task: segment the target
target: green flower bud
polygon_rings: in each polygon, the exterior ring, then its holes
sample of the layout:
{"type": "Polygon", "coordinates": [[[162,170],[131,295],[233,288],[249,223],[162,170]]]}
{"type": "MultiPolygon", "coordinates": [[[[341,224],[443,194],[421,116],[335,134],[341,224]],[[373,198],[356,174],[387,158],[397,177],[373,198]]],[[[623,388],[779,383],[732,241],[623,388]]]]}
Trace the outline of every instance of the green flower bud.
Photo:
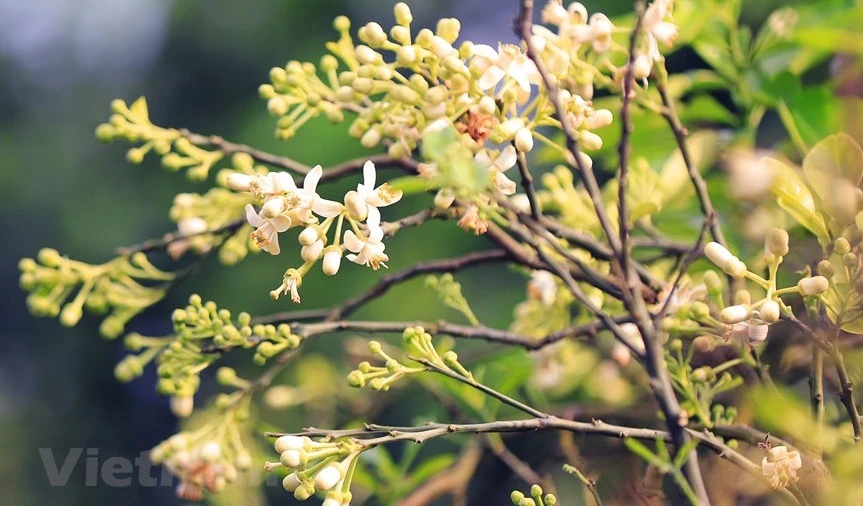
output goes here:
{"type": "Polygon", "coordinates": [[[535,484],[531,486],[530,491],[531,496],[535,497],[539,497],[542,495],[543,491],[541,487],[537,484],[535,484]]]}
{"type": "Polygon", "coordinates": [[[355,370],[348,374],[347,379],[349,386],[356,388],[362,388],[365,384],[365,378],[363,374],[359,370],[355,370]]]}
{"type": "Polygon", "coordinates": [[[232,368],[228,367],[220,367],[217,371],[216,378],[218,383],[223,386],[229,386],[234,383],[237,379],[237,375],[236,371],[232,368]]]}
{"type": "Polygon", "coordinates": [[[104,142],[108,142],[114,139],[117,132],[115,128],[111,124],[107,123],[103,123],[98,125],[95,131],[95,135],[98,140],[104,142]]]}
{"type": "Polygon", "coordinates": [[[840,237],[835,240],[834,245],[834,251],[839,255],[844,255],[849,252],[850,252],[851,248],[849,241],[845,237],[840,237]]]}
{"type": "Polygon", "coordinates": [[[712,369],[707,366],[703,366],[705,367],[700,367],[696,369],[692,372],[692,380],[696,382],[703,382],[707,380],[710,376],[712,369]]]}
{"type": "Polygon", "coordinates": [[[380,354],[382,350],[382,348],[381,344],[377,341],[372,340],[368,344],[368,349],[370,353],[375,354],[380,354]]]}
{"type": "Polygon", "coordinates": [[[823,276],[829,279],[835,275],[835,269],[832,264],[829,260],[821,260],[818,264],[817,269],[818,273],[823,276]]]}
{"type": "Polygon", "coordinates": [[[40,263],[48,267],[57,267],[61,262],[62,258],[58,251],[54,249],[50,248],[42,248],[38,253],[37,258],[40,263]]]}
{"type": "Polygon", "coordinates": [[[345,16],[339,16],[334,19],[333,26],[336,31],[340,32],[344,32],[349,30],[351,25],[349,18],[345,16]]]}
{"type": "Polygon", "coordinates": [[[853,252],[849,252],[842,256],[842,261],[843,265],[847,266],[852,268],[858,266],[858,260],[857,256],[853,252]]]}
{"type": "Polygon", "coordinates": [[[518,505],[525,497],[523,493],[519,491],[513,491],[510,497],[514,505],[518,505]]]}

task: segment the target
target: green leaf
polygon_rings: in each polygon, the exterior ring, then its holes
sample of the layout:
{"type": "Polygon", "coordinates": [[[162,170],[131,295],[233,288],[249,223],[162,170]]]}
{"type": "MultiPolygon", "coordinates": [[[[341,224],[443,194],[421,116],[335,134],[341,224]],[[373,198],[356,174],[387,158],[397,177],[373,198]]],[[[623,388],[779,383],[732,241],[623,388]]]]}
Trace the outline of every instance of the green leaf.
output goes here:
{"type": "Polygon", "coordinates": [[[660,457],[653,453],[651,450],[638,440],[630,438],[627,438],[623,441],[628,449],[649,463],[654,465],[661,469],[668,467],[668,462],[663,461],[660,457]]]}
{"type": "Polygon", "coordinates": [[[389,180],[389,183],[393,188],[402,190],[405,196],[422,194],[428,192],[428,183],[423,179],[413,176],[404,176],[389,180]]]}
{"type": "Polygon", "coordinates": [[[816,199],[826,213],[842,228],[855,218],[859,207],[853,201],[863,175],[863,151],[854,139],[843,132],[825,138],[813,147],[803,161],[803,171],[809,185],[814,190],[816,199]]]}
{"type": "MultiPolygon", "coordinates": [[[[409,475],[410,490],[414,489],[435,475],[443,471],[452,465],[455,461],[455,456],[451,454],[440,454],[425,460],[409,475]]],[[[421,445],[415,445],[418,447],[421,445]]]]}
{"type": "Polygon", "coordinates": [[[688,124],[699,122],[704,122],[721,124],[726,125],[735,125],[737,122],[737,117],[716,99],[709,95],[698,95],[687,102],[680,112],[680,118],[683,123],[688,124]]]}
{"type": "Polygon", "coordinates": [[[839,103],[833,91],[826,86],[806,88],[782,98],[779,102],[779,113],[784,125],[803,154],[812,146],[825,137],[839,130],[839,116],[840,108],[839,103]]]}
{"type": "Polygon", "coordinates": [[[813,197],[809,189],[802,179],[794,170],[779,160],[766,157],[761,161],[774,171],[774,180],[771,186],[771,190],[777,197],[777,203],[801,225],[810,231],[818,238],[822,245],[826,245],[829,241],[829,233],[823,218],[817,211],[813,197]]]}
{"type": "MultiPolygon", "coordinates": [[[[663,195],[663,204],[667,204],[672,202],[685,203],[688,195],[692,193],[693,189],[687,168],[680,150],[676,149],[663,167],[659,175],[659,182],[663,195]]],[[[716,161],[720,150],[718,134],[714,131],[704,130],[687,136],[687,146],[693,162],[697,169],[702,172],[716,161]]]]}

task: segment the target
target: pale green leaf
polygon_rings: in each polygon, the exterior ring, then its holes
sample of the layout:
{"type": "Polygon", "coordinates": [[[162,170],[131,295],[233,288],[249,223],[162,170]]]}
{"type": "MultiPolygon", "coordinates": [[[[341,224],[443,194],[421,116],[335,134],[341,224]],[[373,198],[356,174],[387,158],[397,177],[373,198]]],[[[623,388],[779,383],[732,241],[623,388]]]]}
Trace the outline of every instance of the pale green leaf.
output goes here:
{"type": "Polygon", "coordinates": [[[815,235],[823,245],[829,240],[829,234],[824,219],[817,211],[812,194],[800,176],[791,168],[781,161],[767,157],[762,160],[774,173],[774,179],[770,189],[777,197],[777,203],[801,225],[815,235]]]}

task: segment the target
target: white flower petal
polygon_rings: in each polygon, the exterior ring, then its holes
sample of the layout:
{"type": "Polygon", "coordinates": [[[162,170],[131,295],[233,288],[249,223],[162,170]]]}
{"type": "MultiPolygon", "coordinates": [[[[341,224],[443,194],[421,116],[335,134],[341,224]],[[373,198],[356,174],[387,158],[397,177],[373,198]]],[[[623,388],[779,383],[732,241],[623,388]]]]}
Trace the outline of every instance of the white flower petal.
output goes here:
{"type": "MultiPolygon", "coordinates": [[[[359,253],[363,248],[364,242],[360,240],[352,230],[347,230],[344,234],[344,239],[343,243],[347,249],[355,253],[359,253]]],[[[348,257],[350,258],[350,254],[348,257]]]]}
{"type": "Polygon", "coordinates": [[[475,57],[483,58],[491,62],[495,62],[499,59],[499,55],[495,49],[488,45],[482,44],[477,44],[472,47],[472,55],[475,57]]]}
{"type": "Polygon", "coordinates": [[[509,144],[498,156],[493,164],[501,171],[505,171],[511,168],[516,164],[517,158],[517,153],[515,147],[509,144]]]}
{"type": "Polygon", "coordinates": [[[261,227],[266,221],[258,215],[254,208],[251,204],[246,204],[245,210],[246,218],[249,224],[256,228],[261,227]]]}
{"type": "Polygon", "coordinates": [[[343,206],[341,203],[320,198],[316,198],[313,203],[312,207],[312,211],[321,216],[327,218],[338,216],[342,212],[343,206]]]}
{"type": "Polygon", "coordinates": [[[370,161],[366,161],[363,167],[363,175],[364,179],[363,184],[366,190],[366,191],[370,191],[375,187],[376,177],[376,170],[375,166],[373,162],[369,160],[370,161]]]}
{"type": "Polygon", "coordinates": [[[323,173],[321,165],[316,165],[305,177],[303,187],[305,191],[310,193],[314,193],[323,173]]]}
{"type": "Polygon", "coordinates": [[[483,73],[478,82],[479,87],[484,90],[493,88],[506,74],[504,70],[497,66],[491,66],[483,73]]]}
{"type": "Polygon", "coordinates": [[[275,231],[280,233],[286,231],[292,227],[292,221],[290,217],[282,215],[283,216],[278,216],[270,220],[273,226],[275,231]]]}
{"type": "Polygon", "coordinates": [[[370,205],[368,208],[368,214],[366,220],[367,225],[371,228],[379,228],[381,221],[381,216],[380,212],[378,208],[370,205]]]}

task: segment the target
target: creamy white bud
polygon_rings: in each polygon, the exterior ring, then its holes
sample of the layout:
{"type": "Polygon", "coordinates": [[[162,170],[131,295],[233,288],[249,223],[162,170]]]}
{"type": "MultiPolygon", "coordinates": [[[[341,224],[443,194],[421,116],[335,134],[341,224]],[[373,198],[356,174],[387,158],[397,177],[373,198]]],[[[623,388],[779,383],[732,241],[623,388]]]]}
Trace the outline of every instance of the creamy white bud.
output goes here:
{"type": "Polygon", "coordinates": [[[718,243],[714,242],[710,242],[704,247],[704,252],[708,259],[718,267],[724,270],[727,267],[733,262],[737,260],[737,257],[730,253],[725,247],[718,243]]]}
{"type": "Polygon", "coordinates": [[[305,246],[301,248],[301,257],[304,261],[309,262],[313,262],[317,260],[320,256],[324,248],[324,243],[320,239],[309,246],[305,246]]]}
{"type": "Polygon", "coordinates": [[[804,278],[799,281],[797,286],[800,293],[805,296],[814,296],[819,295],[825,292],[829,289],[829,282],[827,278],[823,276],[815,276],[813,277],[804,278]]]}
{"type": "Polygon", "coordinates": [[[299,243],[304,246],[309,246],[315,243],[319,238],[319,234],[317,228],[313,226],[309,226],[304,229],[298,236],[299,243]]]}
{"type": "Polygon", "coordinates": [[[512,118],[500,124],[498,127],[501,133],[505,139],[512,139],[516,134],[520,130],[524,128],[524,123],[522,119],[516,118],[512,118]]]}
{"type": "Polygon", "coordinates": [[[773,323],[779,320],[780,316],[780,309],[779,305],[776,301],[772,300],[768,300],[762,304],[760,311],[760,318],[767,323],[773,323]]]}
{"type": "Polygon", "coordinates": [[[327,466],[319,472],[315,478],[314,482],[316,490],[328,490],[334,487],[341,479],[341,471],[339,466],[331,464],[327,466]]]}
{"type": "Polygon", "coordinates": [[[741,305],[732,305],[734,306],[729,306],[722,310],[720,314],[720,318],[723,323],[730,324],[740,323],[750,318],[750,310],[747,306],[741,305]]]}
{"type": "Polygon", "coordinates": [[[336,274],[339,269],[342,256],[341,250],[337,248],[333,249],[330,249],[325,253],[323,258],[322,267],[324,274],[331,276],[336,274]]]}
{"type": "Polygon", "coordinates": [[[637,80],[642,80],[648,78],[652,70],[652,63],[649,57],[645,55],[640,55],[635,58],[633,65],[633,77],[637,80]]]}
{"type": "Polygon", "coordinates": [[[221,447],[216,441],[211,441],[206,443],[202,446],[200,451],[200,455],[203,460],[207,462],[214,462],[218,460],[221,455],[221,447]]]}
{"type": "Polygon", "coordinates": [[[275,452],[282,453],[289,450],[298,450],[304,448],[304,440],[298,436],[287,435],[279,437],[274,443],[275,452]]]}
{"type": "Polygon", "coordinates": [[[455,50],[450,43],[443,38],[439,36],[434,36],[432,40],[431,50],[438,58],[443,59],[452,54],[455,50]]]}
{"type": "Polygon", "coordinates": [[[361,63],[368,64],[372,64],[376,62],[379,56],[379,54],[369,47],[364,45],[358,45],[355,49],[356,54],[357,58],[361,63]]]}
{"type": "Polygon", "coordinates": [[[765,255],[774,255],[778,257],[784,257],[789,251],[789,236],[786,230],[778,228],[771,228],[767,233],[765,240],[765,255]]]}
{"type": "Polygon", "coordinates": [[[515,138],[515,144],[517,149],[522,152],[527,152],[531,151],[534,145],[534,141],[530,130],[526,128],[522,128],[516,133],[515,138]]]}
{"type": "Polygon", "coordinates": [[[484,114],[492,115],[497,111],[497,107],[495,101],[491,96],[485,96],[480,99],[478,106],[480,112],[484,114]]]}
{"type": "Polygon", "coordinates": [[[610,110],[606,109],[600,109],[596,110],[591,122],[591,128],[597,129],[602,128],[609,125],[613,123],[613,114],[610,110]]]}
{"type": "Polygon", "coordinates": [[[341,502],[338,500],[332,497],[328,497],[322,502],[321,506],[341,506],[341,502]]]}
{"type": "Polygon", "coordinates": [[[345,196],[345,207],[353,219],[360,221],[365,220],[368,215],[368,206],[362,197],[355,191],[349,191],[345,196]]]}
{"type": "Polygon", "coordinates": [[[448,188],[443,188],[438,191],[434,198],[434,203],[437,208],[443,210],[448,209],[453,203],[455,199],[455,195],[452,189],[448,188]]]}
{"type": "Polygon", "coordinates": [[[299,450],[294,449],[290,449],[281,453],[280,457],[280,461],[285,467],[290,468],[295,468],[299,466],[302,462],[301,454],[299,450]]]}
{"type": "Polygon", "coordinates": [[[734,278],[740,278],[744,277],[748,269],[744,262],[736,259],[736,260],[732,262],[725,268],[725,272],[729,275],[734,278]]]}
{"type": "Polygon", "coordinates": [[[237,173],[232,173],[227,177],[226,182],[227,187],[235,191],[249,191],[251,186],[252,178],[248,175],[237,173]]]}
{"type": "Polygon", "coordinates": [[[269,200],[262,206],[261,213],[264,217],[269,218],[273,218],[278,216],[282,214],[286,209],[286,203],[284,199],[276,197],[269,200]]]}
{"type": "Polygon", "coordinates": [[[289,492],[294,492],[298,488],[301,482],[295,472],[286,476],[282,481],[282,485],[285,490],[289,492]]]}
{"type": "Polygon", "coordinates": [[[595,151],[601,149],[603,143],[602,138],[598,135],[589,131],[585,130],[580,133],[581,146],[586,150],[595,151]]]}
{"type": "Polygon", "coordinates": [[[235,459],[235,465],[239,470],[244,471],[249,469],[252,467],[253,461],[251,456],[249,453],[243,452],[238,455],[235,459]]]}
{"type": "Polygon", "coordinates": [[[186,418],[192,414],[194,407],[194,400],[193,396],[175,396],[170,397],[170,407],[173,414],[180,418],[186,418]]]}

